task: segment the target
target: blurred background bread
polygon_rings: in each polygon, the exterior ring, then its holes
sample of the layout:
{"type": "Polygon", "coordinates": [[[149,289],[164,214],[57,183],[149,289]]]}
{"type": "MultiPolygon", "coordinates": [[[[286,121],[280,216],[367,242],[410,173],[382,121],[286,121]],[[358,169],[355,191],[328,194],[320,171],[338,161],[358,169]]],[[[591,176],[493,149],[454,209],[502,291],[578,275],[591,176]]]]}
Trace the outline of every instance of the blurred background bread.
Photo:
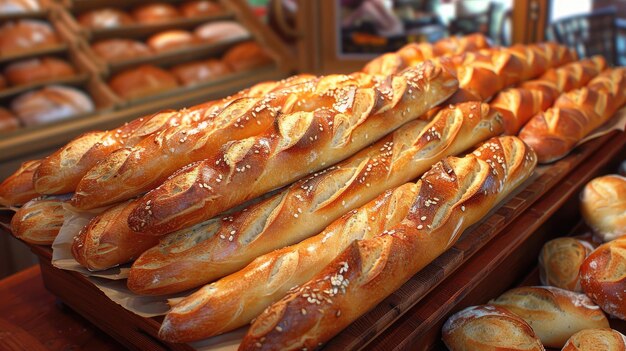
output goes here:
{"type": "Polygon", "coordinates": [[[222,58],[223,62],[228,65],[232,71],[237,72],[249,70],[272,64],[272,59],[262,47],[258,43],[250,41],[250,42],[241,43],[228,50],[222,58]]]}
{"type": "Polygon", "coordinates": [[[11,108],[16,115],[25,126],[30,126],[48,123],[65,119],[78,115],[93,112],[95,108],[89,96],[83,92],[75,88],[63,86],[57,86],[51,85],[38,90],[32,91],[21,95],[14,99],[11,104],[11,108]]]}
{"type": "Polygon", "coordinates": [[[587,329],[578,332],[571,336],[561,351],[626,351],[626,337],[618,331],[611,329],[587,329]]]}
{"type": "Polygon", "coordinates": [[[539,257],[539,265],[540,279],[542,284],[556,287],[572,291],[581,292],[579,276],[579,270],[581,265],[587,256],[592,252],[594,248],[589,242],[569,237],[562,237],[547,242],[542,248],[539,257]]]}
{"type": "Polygon", "coordinates": [[[5,108],[0,106],[0,132],[6,132],[14,130],[19,128],[20,124],[18,119],[14,115],[14,114],[5,108]]]}
{"type": "Polygon", "coordinates": [[[38,0],[0,0],[0,13],[5,14],[11,14],[20,13],[33,12],[41,10],[41,5],[38,0]]]}
{"type": "Polygon", "coordinates": [[[581,197],[581,212],[585,221],[594,231],[596,235],[604,241],[609,241],[626,234],[626,177],[618,175],[607,175],[593,179],[587,184],[583,190],[581,197]]]}
{"type": "Polygon", "coordinates": [[[150,48],[156,52],[172,50],[173,49],[190,46],[197,42],[197,38],[193,34],[187,31],[183,30],[171,30],[158,33],[152,36],[147,40],[147,44],[150,48]]]}
{"type": "Polygon", "coordinates": [[[54,29],[45,21],[26,19],[12,22],[6,22],[0,29],[0,55],[15,54],[36,49],[52,46],[60,43],[61,41],[54,29]]]}
{"type": "Polygon", "coordinates": [[[172,5],[168,3],[154,3],[150,4],[139,6],[132,10],[132,16],[137,22],[145,24],[154,23],[164,22],[170,20],[180,17],[180,14],[176,8],[172,5]]]}
{"type": "Polygon", "coordinates": [[[219,14],[223,11],[222,7],[217,3],[213,1],[203,0],[197,1],[188,1],[183,3],[179,6],[179,10],[183,17],[191,18],[194,17],[207,16],[219,14]]]}
{"type": "Polygon", "coordinates": [[[141,65],[139,67],[128,69],[114,75],[110,80],[109,85],[114,92],[120,97],[124,99],[131,99],[143,97],[156,94],[165,91],[170,90],[178,86],[176,77],[167,71],[153,65],[141,65]]]}
{"type": "Polygon", "coordinates": [[[195,29],[194,34],[202,41],[208,43],[215,43],[246,38],[250,35],[247,29],[237,22],[231,21],[216,21],[214,22],[210,22],[200,26],[195,29]]]}
{"type": "Polygon", "coordinates": [[[186,86],[219,79],[231,73],[230,68],[220,60],[212,59],[201,61],[196,61],[177,65],[171,68],[171,71],[176,77],[181,84],[186,86]]]}
{"type": "Polygon", "coordinates": [[[91,48],[97,56],[106,61],[109,62],[131,59],[148,56],[154,52],[145,44],[139,41],[128,39],[108,39],[106,40],[99,41],[91,45],[91,48]]]}
{"type": "Polygon", "coordinates": [[[125,12],[115,8],[101,8],[84,13],[77,17],[80,25],[86,28],[96,29],[103,28],[114,28],[130,24],[134,22],[133,18],[125,12]]]}
{"type": "Polygon", "coordinates": [[[14,62],[10,64],[5,68],[4,73],[8,81],[13,85],[19,85],[50,80],[56,78],[66,77],[75,75],[76,71],[72,65],[65,60],[53,57],[42,57],[40,58],[33,58],[14,62]]]}

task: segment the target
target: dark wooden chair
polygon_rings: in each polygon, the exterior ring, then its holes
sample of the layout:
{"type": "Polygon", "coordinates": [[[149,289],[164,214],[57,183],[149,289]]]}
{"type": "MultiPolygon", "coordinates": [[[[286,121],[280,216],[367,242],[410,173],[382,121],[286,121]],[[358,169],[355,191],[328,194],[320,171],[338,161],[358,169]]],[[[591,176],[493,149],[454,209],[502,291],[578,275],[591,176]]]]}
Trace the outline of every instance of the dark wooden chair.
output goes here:
{"type": "Polygon", "coordinates": [[[601,55],[605,57],[609,63],[614,64],[618,63],[616,9],[611,7],[594,11],[588,14],[572,16],[557,21],[551,24],[547,30],[547,36],[549,40],[554,40],[575,49],[580,57],[589,57],[595,55],[601,55]]]}

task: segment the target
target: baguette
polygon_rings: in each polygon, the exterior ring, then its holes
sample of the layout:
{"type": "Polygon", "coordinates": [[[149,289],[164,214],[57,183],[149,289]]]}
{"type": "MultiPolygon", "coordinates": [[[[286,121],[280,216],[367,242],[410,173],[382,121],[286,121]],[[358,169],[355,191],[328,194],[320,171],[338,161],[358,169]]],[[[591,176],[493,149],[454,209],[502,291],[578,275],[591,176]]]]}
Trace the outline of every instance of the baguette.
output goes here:
{"type": "Polygon", "coordinates": [[[7,206],[20,206],[33,199],[40,196],[40,194],[36,192],[33,186],[33,175],[40,163],[40,160],[34,160],[23,162],[17,171],[0,183],[0,205],[7,206]]]}
{"type": "Polygon", "coordinates": [[[501,133],[502,125],[500,116],[486,104],[469,101],[450,108],[444,108],[430,123],[420,120],[412,121],[349,159],[312,176],[299,181],[272,197],[229,216],[210,220],[194,227],[184,229],[163,238],[159,245],[148,250],[133,263],[128,280],[128,287],[134,292],[141,294],[169,294],[202,285],[241,269],[255,258],[276,249],[299,242],[321,231],[335,219],[347,212],[366,203],[386,189],[398,186],[419,176],[437,161],[449,155],[459,153],[484,140],[501,133]]]}
{"type": "MultiPolygon", "coordinates": [[[[371,240],[383,231],[389,231],[409,220],[415,199],[420,193],[443,190],[447,183],[456,180],[453,169],[481,168],[481,174],[489,181],[495,180],[485,162],[479,161],[476,156],[471,155],[461,159],[450,157],[445,162],[437,164],[431,171],[427,172],[417,184],[407,183],[393,190],[389,190],[374,200],[359,208],[348,213],[327,227],[323,232],[300,243],[259,257],[244,269],[203,288],[186,298],[169,312],[164,321],[159,335],[167,340],[174,341],[184,341],[193,340],[221,333],[244,324],[263,311],[263,309],[284,296],[289,288],[304,283],[316,274],[356,239],[371,240]]],[[[502,159],[501,142],[497,139],[476,151],[484,158],[493,156],[490,148],[499,148],[497,155],[502,159]]],[[[424,213],[417,218],[419,223],[415,224],[415,228],[431,231],[428,219],[433,217],[424,213]]],[[[532,169],[532,153],[517,152],[516,157],[523,157],[528,154],[528,161],[520,162],[527,166],[527,173],[532,169]]],[[[433,197],[428,203],[434,209],[439,197],[433,197]]],[[[508,139],[501,139],[503,143],[508,143],[508,139]]],[[[518,140],[515,144],[524,145],[518,140]]],[[[468,210],[471,202],[467,202],[468,210]]]]}
{"type": "Polygon", "coordinates": [[[379,82],[374,88],[354,89],[353,99],[343,99],[341,105],[332,109],[322,108],[309,112],[300,112],[280,115],[274,126],[261,135],[226,144],[217,156],[193,164],[178,172],[166,182],[143,197],[140,204],[129,216],[129,225],[132,230],[153,235],[161,235],[202,222],[224,211],[276,188],[286,185],[322,168],[343,160],[407,122],[415,119],[450,96],[457,88],[457,81],[443,69],[427,62],[379,82]]]}
{"type": "Polygon", "coordinates": [[[64,202],[70,198],[66,196],[64,197],[38,198],[29,201],[16,211],[11,220],[11,230],[13,235],[17,238],[31,244],[40,245],[51,245],[58,234],[64,222],[67,212],[63,206],[64,202]]]}
{"type": "Polygon", "coordinates": [[[197,124],[170,128],[145,138],[133,148],[120,149],[101,162],[84,176],[77,188],[71,204],[81,209],[88,209],[134,197],[154,188],[166,180],[174,172],[190,163],[210,158],[219,153],[221,146],[229,141],[235,141],[258,135],[274,126],[278,115],[288,115],[336,106],[342,108],[350,101],[355,90],[370,90],[377,84],[378,78],[365,74],[351,75],[333,75],[306,81],[279,89],[261,98],[241,98],[234,101],[224,108],[220,113],[197,124]]]}
{"type": "MultiPolygon", "coordinates": [[[[301,286],[292,288],[284,298],[272,305],[256,318],[240,346],[240,350],[265,349],[314,349],[331,338],[402,285],[410,278],[456,242],[464,229],[477,222],[514,189],[530,176],[536,163],[534,152],[520,140],[514,137],[493,138],[464,158],[449,157],[436,165],[415,184],[410,184],[412,189],[399,200],[402,206],[395,205],[399,210],[394,215],[395,220],[388,223],[382,232],[372,222],[365,224],[376,228],[376,235],[354,241],[330,263],[320,270],[307,282],[301,286]]],[[[178,304],[168,316],[180,308],[178,304]]],[[[359,225],[368,220],[361,217],[359,225]]],[[[190,306],[181,305],[182,311],[190,306]]]]}
{"type": "Polygon", "coordinates": [[[519,136],[537,152],[539,162],[544,163],[552,162],[561,158],[568,154],[581,139],[608,120],[625,101],[626,87],[626,69],[617,68],[603,72],[601,76],[592,80],[587,87],[566,93],[559,97],[552,108],[533,117],[520,131],[519,136]]]}

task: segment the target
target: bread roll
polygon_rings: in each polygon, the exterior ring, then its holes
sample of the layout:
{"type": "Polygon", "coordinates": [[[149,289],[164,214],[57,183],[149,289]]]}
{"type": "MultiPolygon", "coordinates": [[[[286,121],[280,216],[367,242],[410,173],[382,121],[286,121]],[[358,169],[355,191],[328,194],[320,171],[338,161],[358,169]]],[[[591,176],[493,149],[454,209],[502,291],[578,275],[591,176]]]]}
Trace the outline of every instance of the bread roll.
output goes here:
{"type": "Polygon", "coordinates": [[[589,296],[606,312],[625,321],[626,319],[626,238],[622,237],[602,245],[592,252],[583,263],[580,268],[581,284],[583,291],[589,296]]]}
{"type": "Polygon", "coordinates": [[[196,38],[189,32],[184,30],[170,30],[164,32],[158,33],[150,37],[147,41],[149,47],[156,52],[167,51],[183,47],[191,46],[196,42],[196,38]]]}
{"type": "Polygon", "coordinates": [[[135,20],[140,23],[147,24],[166,22],[176,18],[180,17],[180,14],[176,8],[172,5],[168,3],[153,3],[151,4],[143,5],[136,8],[132,11],[132,15],[135,20]]]}
{"type": "Polygon", "coordinates": [[[13,14],[30,12],[41,11],[41,6],[38,0],[0,0],[0,14],[13,14]]]}
{"type": "Polygon", "coordinates": [[[208,43],[216,43],[225,41],[229,41],[247,38],[250,34],[247,29],[237,22],[231,21],[216,21],[214,22],[210,22],[196,28],[194,34],[202,41],[208,43]]]}
{"type": "Polygon", "coordinates": [[[153,65],[141,65],[139,67],[128,69],[114,75],[109,81],[109,85],[114,92],[123,99],[135,99],[161,93],[176,88],[178,84],[175,77],[171,73],[153,65]]]}
{"type": "Polygon", "coordinates": [[[17,238],[29,243],[39,245],[51,245],[58,234],[64,222],[65,218],[68,214],[67,210],[63,207],[65,200],[69,199],[69,195],[64,197],[42,198],[34,199],[26,203],[15,213],[11,221],[11,227],[13,235],[17,238]]]}
{"type": "Polygon", "coordinates": [[[543,351],[544,348],[532,329],[524,320],[503,308],[489,305],[469,307],[453,315],[447,320],[442,329],[443,340],[449,351],[490,351],[495,350],[522,351],[543,351]]]}
{"type": "Polygon", "coordinates": [[[125,12],[115,8],[101,8],[84,13],[78,16],[78,21],[81,26],[92,29],[114,28],[130,24],[134,22],[133,18],[125,12]]]}
{"type": "Polygon", "coordinates": [[[539,256],[539,267],[541,283],[543,284],[577,292],[582,292],[580,285],[579,270],[582,263],[585,259],[595,248],[589,242],[569,237],[561,237],[548,242],[543,246],[539,256]]]}
{"type": "Polygon", "coordinates": [[[7,206],[18,206],[24,204],[30,200],[40,196],[35,190],[33,186],[33,175],[35,171],[40,164],[40,160],[33,160],[22,163],[17,171],[0,183],[0,205],[7,206]]]}
{"type": "Polygon", "coordinates": [[[20,85],[50,80],[57,78],[72,76],[76,74],[74,67],[64,60],[53,57],[43,57],[41,58],[35,58],[14,62],[7,66],[4,71],[7,78],[13,85],[20,85]]]}
{"type": "Polygon", "coordinates": [[[245,42],[237,45],[227,51],[222,58],[223,62],[230,67],[232,71],[237,72],[249,70],[268,65],[272,63],[272,59],[264,49],[256,42],[245,42]]]}
{"type": "Polygon", "coordinates": [[[59,44],[61,41],[54,29],[46,22],[38,20],[23,19],[18,21],[5,23],[0,29],[0,55],[18,54],[27,51],[49,47],[59,44]]]}
{"type": "Polygon", "coordinates": [[[8,110],[4,108],[0,107],[0,133],[7,132],[18,129],[20,126],[19,120],[8,110]]]}
{"type": "Polygon", "coordinates": [[[611,329],[586,329],[573,334],[563,348],[562,351],[626,351],[626,337],[618,331],[611,329]]]}
{"type": "Polygon", "coordinates": [[[185,17],[190,18],[195,17],[215,15],[221,13],[223,10],[220,4],[213,1],[203,0],[196,1],[189,1],[185,2],[179,6],[180,13],[185,17]]]}
{"type": "Polygon", "coordinates": [[[581,195],[581,212],[585,221],[593,230],[596,236],[607,242],[626,234],[626,177],[618,175],[608,175],[593,179],[585,185],[581,195]]]}
{"type": "Polygon", "coordinates": [[[585,295],[553,287],[520,287],[506,292],[488,303],[507,309],[525,320],[533,329],[546,347],[562,348],[569,337],[580,330],[591,328],[609,328],[608,320],[600,308],[590,298],[585,295]]]}
{"type": "Polygon", "coordinates": [[[92,44],[91,48],[97,56],[108,62],[113,62],[122,60],[133,59],[139,57],[143,57],[151,55],[154,52],[145,44],[138,41],[127,39],[107,39],[92,44]]]}
{"type": "Polygon", "coordinates": [[[90,113],[95,110],[94,104],[89,96],[83,92],[75,88],[51,85],[38,90],[29,92],[21,95],[12,101],[11,108],[24,125],[29,126],[49,123],[70,118],[79,115],[90,113]]]}
{"type": "Polygon", "coordinates": [[[218,80],[232,73],[229,67],[221,61],[213,59],[203,61],[196,61],[177,65],[171,68],[171,72],[175,75],[181,84],[187,86],[209,81],[218,80]]]}

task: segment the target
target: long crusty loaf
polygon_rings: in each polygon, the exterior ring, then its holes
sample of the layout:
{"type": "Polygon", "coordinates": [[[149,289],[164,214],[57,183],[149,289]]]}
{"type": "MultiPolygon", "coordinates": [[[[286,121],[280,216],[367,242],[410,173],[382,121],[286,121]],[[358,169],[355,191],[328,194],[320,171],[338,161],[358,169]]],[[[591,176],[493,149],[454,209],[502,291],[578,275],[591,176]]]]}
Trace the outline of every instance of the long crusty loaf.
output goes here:
{"type": "Polygon", "coordinates": [[[39,245],[51,245],[58,234],[64,222],[67,212],[63,205],[70,198],[67,196],[59,197],[37,198],[30,201],[16,211],[11,220],[11,232],[17,238],[29,243],[39,245]]]}
{"type": "Polygon", "coordinates": [[[561,67],[551,69],[546,72],[539,79],[522,83],[519,87],[534,90],[542,90],[547,89],[549,93],[555,90],[562,93],[585,86],[589,81],[595,77],[607,67],[606,60],[601,56],[594,56],[590,58],[566,64],[561,67]]]}
{"type": "Polygon", "coordinates": [[[7,206],[19,206],[24,204],[30,200],[40,196],[40,194],[36,192],[33,186],[33,175],[40,163],[40,160],[33,160],[31,161],[27,161],[21,164],[17,171],[0,183],[0,205],[7,206]]]}
{"type": "Polygon", "coordinates": [[[128,286],[132,291],[142,294],[166,294],[181,291],[205,284],[241,269],[255,258],[270,251],[294,244],[322,231],[329,224],[343,214],[364,204],[385,190],[402,184],[419,176],[433,164],[444,157],[461,152],[482,141],[501,133],[502,125],[500,116],[487,105],[476,102],[468,102],[442,109],[431,123],[419,120],[410,122],[378,142],[347,160],[295,183],[285,190],[259,203],[225,217],[216,218],[193,227],[184,229],[161,239],[160,244],[141,255],[134,263],[128,278],[128,286]]]}
{"type": "MultiPolygon", "coordinates": [[[[344,108],[352,102],[355,91],[372,90],[379,78],[361,73],[350,76],[344,75],[334,75],[308,80],[279,89],[259,98],[246,97],[235,100],[214,116],[196,124],[169,128],[146,138],[132,148],[119,149],[89,171],[79,183],[71,204],[81,209],[92,208],[130,198],[152,189],[162,183],[174,172],[190,163],[210,158],[219,153],[221,146],[227,142],[239,140],[258,135],[274,127],[279,116],[324,109],[344,108]]],[[[280,120],[290,119],[281,116],[280,120]]]]}
{"type": "Polygon", "coordinates": [[[160,112],[128,122],[118,128],[107,131],[95,131],[86,133],[74,139],[51,155],[43,159],[34,176],[35,189],[42,194],[58,194],[74,192],[79,182],[85,174],[101,160],[114,151],[124,147],[131,147],[147,136],[173,126],[188,125],[201,122],[222,110],[226,105],[236,99],[243,97],[259,97],[281,87],[312,79],[311,75],[298,75],[282,81],[274,82],[263,82],[224,99],[209,102],[177,111],[168,110],[160,112]]]}
{"type": "MultiPolygon", "coordinates": [[[[385,227],[383,231],[377,230],[373,236],[354,241],[324,268],[317,267],[317,273],[303,285],[294,288],[282,299],[271,306],[256,318],[240,346],[240,350],[314,348],[325,342],[397,289],[416,273],[454,244],[464,230],[487,214],[496,204],[531,175],[537,160],[532,150],[516,137],[493,138],[464,158],[449,157],[436,165],[420,179],[395,207],[401,210],[393,214],[400,220],[385,227]]],[[[361,218],[360,223],[368,220],[361,218]]]]}
{"type": "Polygon", "coordinates": [[[544,163],[552,162],[565,156],[582,138],[607,121],[626,100],[626,68],[615,68],[602,73],[597,79],[593,79],[587,87],[566,93],[559,97],[552,108],[533,117],[520,131],[519,136],[537,152],[539,162],[544,163]]]}
{"type": "Polygon", "coordinates": [[[258,136],[227,143],[216,156],[191,165],[173,175],[169,180],[143,197],[141,203],[129,218],[130,228],[136,231],[153,235],[161,235],[199,223],[237,205],[347,158],[407,122],[415,119],[450,96],[458,88],[457,81],[445,70],[427,61],[423,64],[376,82],[376,86],[365,89],[350,88],[346,98],[332,108],[321,108],[308,112],[299,112],[279,115],[273,127],[258,136]]]}
{"type": "MultiPolygon", "coordinates": [[[[534,160],[521,141],[508,138],[495,140],[476,150],[488,163],[472,154],[462,159],[450,157],[425,174],[417,184],[409,183],[384,193],[376,199],[357,209],[350,212],[326,228],[323,232],[296,245],[279,250],[260,257],[242,270],[204,287],[185,299],[167,314],[160,331],[160,336],[173,341],[191,340],[217,334],[247,323],[266,307],[284,296],[288,289],[304,283],[316,274],[354,241],[358,239],[374,240],[380,233],[393,233],[395,228],[405,224],[413,226],[413,230],[429,234],[437,225],[437,221],[444,221],[449,232],[438,236],[439,241],[445,239],[443,247],[436,250],[429,250],[426,254],[436,256],[447,246],[446,242],[459,234],[466,225],[463,221],[453,221],[455,226],[462,223],[457,229],[449,228],[453,223],[445,222],[445,212],[456,206],[455,212],[473,214],[477,205],[496,196],[493,192],[501,191],[498,175],[502,177],[508,174],[501,165],[505,163],[512,168],[506,168],[518,175],[518,167],[526,166],[525,172],[531,172],[534,160]],[[456,189],[460,181],[469,182],[471,178],[484,186],[473,188],[470,192],[462,194],[458,203],[450,204],[445,202],[450,190],[456,189]],[[443,212],[437,215],[426,211],[438,209],[443,212]],[[489,190],[489,197],[484,199],[483,190],[489,190]],[[517,152],[504,153],[503,148],[517,152]],[[414,212],[424,206],[423,213],[414,212]],[[492,160],[492,155],[499,157],[492,160]]],[[[307,294],[310,301],[327,298],[323,294],[324,289],[307,294]]],[[[302,315],[299,307],[297,315],[308,319],[307,310],[302,315]]],[[[359,303],[369,299],[358,299],[359,303]]],[[[293,330],[297,333],[303,330],[293,330]]]]}

